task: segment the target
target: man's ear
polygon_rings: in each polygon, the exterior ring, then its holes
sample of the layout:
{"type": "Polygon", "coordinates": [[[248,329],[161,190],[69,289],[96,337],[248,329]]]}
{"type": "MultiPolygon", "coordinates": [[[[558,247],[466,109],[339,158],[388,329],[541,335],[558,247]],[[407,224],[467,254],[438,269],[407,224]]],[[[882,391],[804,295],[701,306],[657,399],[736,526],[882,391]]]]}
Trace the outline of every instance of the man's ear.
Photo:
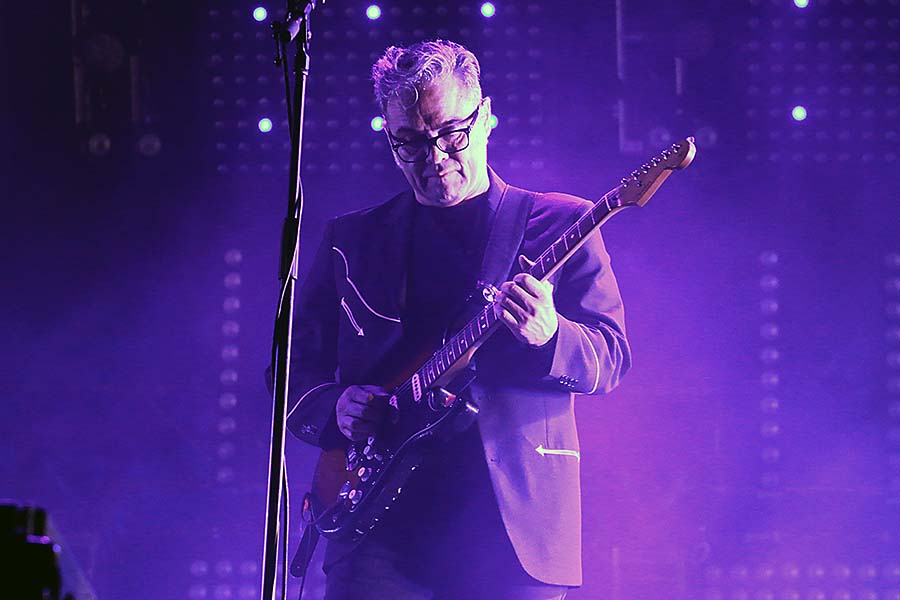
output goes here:
{"type": "Polygon", "coordinates": [[[484,103],[483,108],[485,116],[484,123],[486,130],[486,138],[490,137],[492,131],[491,122],[492,111],[491,108],[491,97],[487,95],[484,99],[484,103]]]}

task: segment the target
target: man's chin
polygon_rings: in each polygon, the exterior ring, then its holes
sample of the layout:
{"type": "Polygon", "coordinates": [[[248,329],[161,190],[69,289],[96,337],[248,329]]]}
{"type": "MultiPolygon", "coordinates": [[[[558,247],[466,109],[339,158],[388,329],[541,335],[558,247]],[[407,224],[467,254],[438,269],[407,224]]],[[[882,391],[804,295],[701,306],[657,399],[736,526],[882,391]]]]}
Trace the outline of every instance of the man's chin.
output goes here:
{"type": "Polygon", "coordinates": [[[443,207],[452,206],[461,202],[463,198],[458,187],[447,188],[441,185],[431,185],[427,191],[427,196],[428,204],[435,206],[441,206],[443,207]]]}

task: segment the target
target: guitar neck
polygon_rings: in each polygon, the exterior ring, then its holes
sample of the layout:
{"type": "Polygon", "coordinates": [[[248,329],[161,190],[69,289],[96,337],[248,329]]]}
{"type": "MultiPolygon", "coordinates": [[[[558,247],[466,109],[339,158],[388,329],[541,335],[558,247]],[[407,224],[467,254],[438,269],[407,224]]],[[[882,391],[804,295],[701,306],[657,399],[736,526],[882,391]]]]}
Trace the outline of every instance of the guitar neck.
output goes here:
{"type": "MultiPolygon", "coordinates": [[[[630,206],[643,206],[674,171],[683,169],[690,165],[696,153],[696,147],[691,136],[665,150],[625,178],[614,188],[602,197],[540,255],[527,272],[540,281],[546,280],[570,258],[574,252],[584,244],[588,236],[615,213],[630,206]]],[[[492,299],[491,303],[483,309],[436,352],[407,380],[394,390],[396,395],[410,388],[416,402],[420,401],[426,390],[446,375],[465,365],[463,361],[483,343],[496,328],[497,320],[492,299]]]]}
{"type": "MultiPolygon", "coordinates": [[[[396,389],[395,393],[402,389],[411,389],[415,402],[419,401],[426,390],[456,366],[467,353],[484,343],[496,328],[497,321],[492,302],[481,310],[424,363],[409,379],[396,389]]],[[[585,243],[587,236],[600,226],[615,212],[624,208],[619,197],[619,185],[598,201],[541,254],[527,272],[542,282],[548,278],[559,268],[585,243]]]]}

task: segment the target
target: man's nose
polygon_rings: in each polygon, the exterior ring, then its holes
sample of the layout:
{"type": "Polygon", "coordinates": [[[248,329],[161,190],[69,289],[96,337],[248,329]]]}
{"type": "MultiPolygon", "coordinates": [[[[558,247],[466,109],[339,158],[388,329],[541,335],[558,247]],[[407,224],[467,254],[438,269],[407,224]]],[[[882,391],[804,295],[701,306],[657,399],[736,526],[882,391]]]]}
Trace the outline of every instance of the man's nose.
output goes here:
{"type": "Polygon", "coordinates": [[[431,143],[428,148],[428,153],[426,159],[431,163],[436,165],[442,162],[449,154],[442,150],[438,148],[437,144],[431,143]]]}

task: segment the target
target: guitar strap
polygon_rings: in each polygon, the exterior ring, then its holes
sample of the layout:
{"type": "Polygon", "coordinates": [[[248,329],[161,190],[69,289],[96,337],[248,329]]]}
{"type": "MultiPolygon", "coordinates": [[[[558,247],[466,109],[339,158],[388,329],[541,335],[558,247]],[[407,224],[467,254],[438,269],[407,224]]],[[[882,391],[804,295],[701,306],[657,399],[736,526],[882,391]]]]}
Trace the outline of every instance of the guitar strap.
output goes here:
{"type": "MultiPolygon", "coordinates": [[[[525,233],[525,227],[534,199],[534,193],[500,182],[504,187],[487,243],[477,283],[480,288],[489,284],[498,285],[506,280],[513,269],[520,270],[516,261],[525,233]]],[[[496,181],[500,180],[494,175],[496,181]]]]}

